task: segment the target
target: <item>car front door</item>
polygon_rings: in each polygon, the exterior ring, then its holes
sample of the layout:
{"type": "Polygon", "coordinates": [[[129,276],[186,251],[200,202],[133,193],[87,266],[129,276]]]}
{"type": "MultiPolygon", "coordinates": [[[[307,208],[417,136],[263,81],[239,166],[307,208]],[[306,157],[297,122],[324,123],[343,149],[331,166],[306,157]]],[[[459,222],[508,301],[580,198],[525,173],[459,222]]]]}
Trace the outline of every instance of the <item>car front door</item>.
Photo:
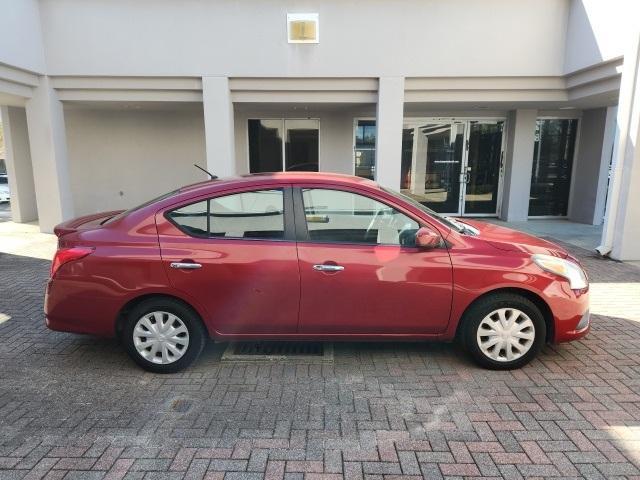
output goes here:
{"type": "Polygon", "coordinates": [[[229,335],[293,334],[297,332],[300,284],[293,221],[289,212],[292,208],[291,188],[279,186],[263,186],[258,189],[226,192],[207,198],[201,198],[170,207],[156,215],[163,264],[173,287],[188,297],[194,298],[206,311],[209,318],[205,319],[217,333],[229,335]]]}
{"type": "Polygon", "coordinates": [[[367,194],[341,189],[308,186],[294,189],[301,284],[300,323],[299,329],[302,334],[339,335],[424,335],[442,333],[448,324],[452,297],[452,265],[445,247],[428,250],[415,247],[415,232],[423,225],[405,212],[367,194]]]}

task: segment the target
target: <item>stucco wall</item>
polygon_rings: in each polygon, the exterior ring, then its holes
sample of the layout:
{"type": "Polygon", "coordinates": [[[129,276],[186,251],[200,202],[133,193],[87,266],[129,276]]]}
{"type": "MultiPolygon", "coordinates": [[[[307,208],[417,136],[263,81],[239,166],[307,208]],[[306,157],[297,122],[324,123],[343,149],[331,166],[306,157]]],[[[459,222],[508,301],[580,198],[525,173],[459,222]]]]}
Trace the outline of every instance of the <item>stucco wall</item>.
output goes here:
{"type": "Polygon", "coordinates": [[[80,215],[100,211],[132,207],[156,196],[181,186],[207,178],[191,164],[205,165],[204,123],[202,109],[195,107],[187,109],[172,110],[134,111],[123,109],[89,109],[65,108],[71,184],[75,214],[80,215]]]}
{"type": "Polygon", "coordinates": [[[129,75],[319,76],[506,75],[558,75],[563,71],[565,33],[569,8],[569,0],[482,0],[405,0],[399,1],[379,0],[272,0],[181,0],[132,1],[128,0],[41,0],[41,13],[47,64],[50,74],[129,75]],[[288,12],[318,12],[320,20],[320,43],[316,45],[288,45],[286,38],[286,16],[288,12]]]}
{"type": "Polygon", "coordinates": [[[23,69],[39,72],[43,72],[45,68],[43,41],[41,33],[38,0],[0,0],[0,62],[23,69]]]}
{"type": "Polygon", "coordinates": [[[640,2],[633,0],[571,0],[570,12],[568,17],[565,60],[565,72],[570,72],[594,65],[600,62],[624,55],[625,50],[631,41],[631,34],[633,27],[637,28],[637,23],[640,17],[640,2]]]}

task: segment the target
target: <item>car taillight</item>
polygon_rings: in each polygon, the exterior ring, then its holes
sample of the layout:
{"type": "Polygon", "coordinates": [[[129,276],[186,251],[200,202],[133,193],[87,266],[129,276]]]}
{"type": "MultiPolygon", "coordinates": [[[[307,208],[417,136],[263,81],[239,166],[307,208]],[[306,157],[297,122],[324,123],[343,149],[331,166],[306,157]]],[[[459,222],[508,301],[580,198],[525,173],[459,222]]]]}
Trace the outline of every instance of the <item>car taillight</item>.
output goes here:
{"type": "Polygon", "coordinates": [[[50,278],[53,278],[56,273],[61,266],[67,263],[78,260],[85,257],[93,252],[95,248],[89,247],[71,247],[69,248],[61,248],[57,250],[53,259],[50,274],[50,278]]]}

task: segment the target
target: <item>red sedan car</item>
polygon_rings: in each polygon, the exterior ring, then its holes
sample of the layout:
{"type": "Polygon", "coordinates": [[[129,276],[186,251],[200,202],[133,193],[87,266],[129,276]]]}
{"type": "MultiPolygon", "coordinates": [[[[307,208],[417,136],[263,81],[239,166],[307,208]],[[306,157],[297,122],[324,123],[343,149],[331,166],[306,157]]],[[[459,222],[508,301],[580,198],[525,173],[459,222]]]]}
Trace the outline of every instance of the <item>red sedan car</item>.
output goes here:
{"type": "Polygon", "coordinates": [[[197,359],[208,337],[220,340],[444,340],[460,339],[478,364],[497,370],[522,366],[533,358],[545,342],[562,342],[584,337],[590,327],[587,277],[577,260],[556,244],[488,223],[442,217],[410,198],[364,179],[339,174],[298,173],[260,174],[189,185],[128,211],[96,214],[65,222],[54,229],[60,240],[45,295],[46,326],[55,330],[119,338],[132,358],[144,368],[156,372],[176,372],[197,359]]]}

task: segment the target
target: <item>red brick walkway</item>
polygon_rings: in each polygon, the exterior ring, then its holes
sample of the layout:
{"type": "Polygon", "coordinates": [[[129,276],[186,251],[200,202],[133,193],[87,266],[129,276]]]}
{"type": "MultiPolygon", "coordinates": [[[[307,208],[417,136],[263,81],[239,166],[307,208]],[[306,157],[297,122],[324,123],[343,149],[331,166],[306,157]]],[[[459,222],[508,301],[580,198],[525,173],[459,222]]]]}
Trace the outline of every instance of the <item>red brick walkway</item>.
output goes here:
{"type": "Polygon", "coordinates": [[[49,262],[0,254],[0,312],[13,318],[0,325],[0,479],[237,478],[396,478],[487,477],[515,479],[525,477],[640,478],[640,268],[590,257],[588,252],[572,249],[586,263],[593,284],[593,332],[581,342],[546,348],[537,362],[514,372],[491,372],[477,368],[454,346],[430,344],[337,344],[333,364],[294,362],[266,364],[219,363],[221,347],[211,345],[197,364],[182,374],[167,376],[150,375],[136,368],[114,342],[47,331],[42,324],[42,290],[49,262]]]}

